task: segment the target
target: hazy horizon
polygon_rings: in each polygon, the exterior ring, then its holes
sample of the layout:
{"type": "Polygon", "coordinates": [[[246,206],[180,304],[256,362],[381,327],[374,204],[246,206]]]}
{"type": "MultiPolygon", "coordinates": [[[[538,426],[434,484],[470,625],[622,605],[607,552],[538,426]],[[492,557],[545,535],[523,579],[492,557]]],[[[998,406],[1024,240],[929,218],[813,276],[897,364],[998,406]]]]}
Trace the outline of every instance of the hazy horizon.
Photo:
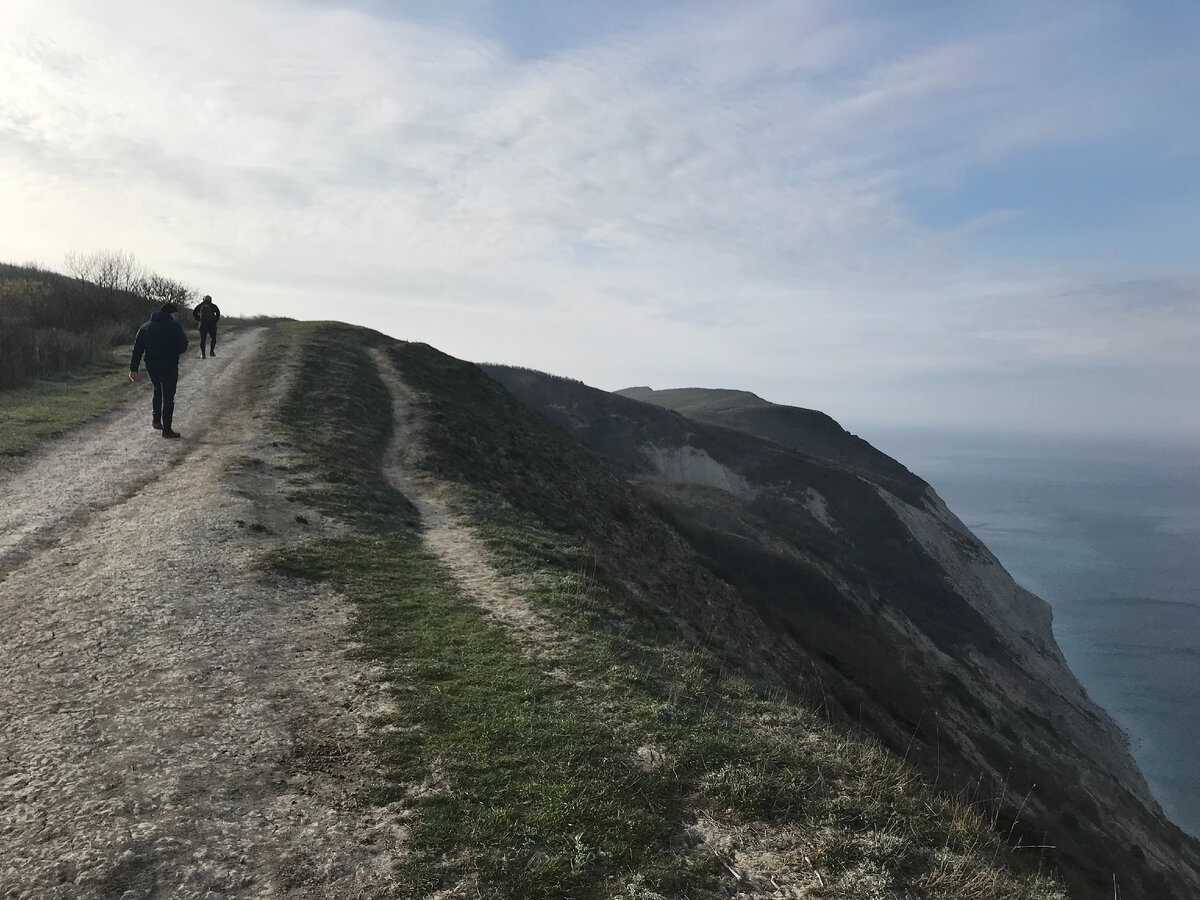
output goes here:
{"type": "Polygon", "coordinates": [[[9,0],[0,10],[0,258],[63,270],[64,253],[119,249],[215,298],[225,312],[339,319],[432,345],[461,358],[530,366],[612,390],[631,385],[728,387],[827,412],[852,431],[901,423],[998,431],[1200,436],[1200,118],[1200,59],[1194,51],[1200,7],[1179,1],[891,5],[878,0],[737,5],[677,0],[625,3],[480,0],[394,5],[370,0],[135,1],[102,8],[82,0],[9,0]]]}

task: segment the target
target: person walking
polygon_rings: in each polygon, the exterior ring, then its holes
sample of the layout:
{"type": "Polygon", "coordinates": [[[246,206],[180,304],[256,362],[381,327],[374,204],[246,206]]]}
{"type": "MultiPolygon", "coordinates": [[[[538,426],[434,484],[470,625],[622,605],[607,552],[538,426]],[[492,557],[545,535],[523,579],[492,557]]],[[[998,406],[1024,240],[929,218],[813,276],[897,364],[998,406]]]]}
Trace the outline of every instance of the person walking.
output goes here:
{"type": "Polygon", "coordinates": [[[175,396],[178,378],[179,357],[188,349],[188,340],[182,328],[173,316],[177,309],[175,305],[166,302],[137,332],[132,354],[129,377],[131,381],[137,382],[139,366],[144,354],[146,370],[153,384],[152,425],[160,430],[164,438],[181,438],[180,434],[172,429],[175,396]]]}
{"type": "Polygon", "coordinates": [[[215,356],[216,328],[221,315],[219,308],[212,301],[211,296],[205,295],[201,303],[193,309],[193,316],[199,326],[201,356],[205,359],[205,340],[207,335],[209,341],[209,348],[207,356],[215,356]]]}

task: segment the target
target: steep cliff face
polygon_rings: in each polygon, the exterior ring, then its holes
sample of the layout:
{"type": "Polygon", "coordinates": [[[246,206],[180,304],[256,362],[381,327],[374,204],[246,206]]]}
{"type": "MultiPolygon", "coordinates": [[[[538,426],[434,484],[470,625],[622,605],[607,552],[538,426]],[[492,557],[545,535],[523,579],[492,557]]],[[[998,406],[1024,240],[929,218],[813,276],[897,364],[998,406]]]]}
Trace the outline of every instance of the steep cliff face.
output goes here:
{"type": "Polygon", "coordinates": [[[699,553],[709,568],[804,650],[792,661],[797,677],[817,678],[825,707],[848,726],[871,731],[894,751],[916,761],[941,787],[1005,801],[1001,825],[1059,868],[1077,897],[1113,897],[1114,877],[1126,897],[1200,897],[1200,848],[1164,818],[1128,752],[1124,736],[1105,712],[1094,704],[1069,670],[1051,635],[1049,606],[1018,586],[923,480],[819,412],[776,406],[744,392],[628,390],[635,400],[525,370],[489,367],[489,374],[618,467],[699,553]]]}

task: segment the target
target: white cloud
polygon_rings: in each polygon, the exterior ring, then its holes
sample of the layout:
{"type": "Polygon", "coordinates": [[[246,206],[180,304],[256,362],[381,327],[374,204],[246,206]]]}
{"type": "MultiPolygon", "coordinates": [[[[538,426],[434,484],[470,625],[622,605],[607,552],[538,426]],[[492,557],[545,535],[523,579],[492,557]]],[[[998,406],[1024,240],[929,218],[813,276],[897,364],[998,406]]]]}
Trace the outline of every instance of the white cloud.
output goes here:
{"type": "MultiPolygon", "coordinates": [[[[13,259],[55,263],[64,251],[119,246],[221,298],[227,309],[343,318],[430,342],[459,355],[546,367],[615,387],[643,368],[680,383],[716,378],[796,386],[776,399],[815,405],[804,391],[819,383],[1031,365],[1178,362],[1199,317],[1194,307],[1129,311],[1128,296],[1088,288],[1095,276],[984,258],[967,250],[973,234],[1022,221],[1020,209],[988,210],[940,234],[914,223],[903,200],[915,187],[952,184],[974,165],[1021,149],[1083,142],[1162,119],[1140,101],[1174,68],[1165,61],[1101,65],[1117,23],[1110,11],[1086,6],[1016,9],[980,32],[967,25],[930,34],[887,13],[837,4],[721,6],[657,14],[644,25],[538,58],[519,58],[482,32],[347,9],[275,0],[257,4],[134,0],[100,8],[80,0],[8,0],[0,12],[0,192],[17,215],[0,222],[0,238],[13,259]]],[[[877,403],[867,391],[845,409],[834,415],[869,416],[877,403]]],[[[1149,278],[1149,294],[1168,283],[1149,278]]]]}

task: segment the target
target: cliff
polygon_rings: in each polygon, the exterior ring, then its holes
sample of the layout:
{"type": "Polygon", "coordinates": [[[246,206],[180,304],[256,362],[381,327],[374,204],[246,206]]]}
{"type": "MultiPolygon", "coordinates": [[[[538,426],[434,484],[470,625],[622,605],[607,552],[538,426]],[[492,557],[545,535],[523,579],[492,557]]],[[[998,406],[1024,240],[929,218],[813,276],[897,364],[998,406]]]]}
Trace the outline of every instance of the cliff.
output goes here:
{"type": "Polygon", "coordinates": [[[1196,842],[1166,820],[1128,752],[1125,736],[1073,677],[1052,637],[1048,604],[1019,587],[926,483],[822,413],[767,403],[749,392],[632,388],[614,395],[525,370],[487,367],[510,390],[615,464],[703,558],[708,567],[806,651],[795,670],[817,672],[825,701],[844,725],[867,729],[949,791],[994,791],[1004,798],[1006,822],[1025,845],[1054,845],[1049,855],[1078,897],[1112,897],[1114,881],[1131,897],[1200,897],[1200,856],[1196,842]]]}

